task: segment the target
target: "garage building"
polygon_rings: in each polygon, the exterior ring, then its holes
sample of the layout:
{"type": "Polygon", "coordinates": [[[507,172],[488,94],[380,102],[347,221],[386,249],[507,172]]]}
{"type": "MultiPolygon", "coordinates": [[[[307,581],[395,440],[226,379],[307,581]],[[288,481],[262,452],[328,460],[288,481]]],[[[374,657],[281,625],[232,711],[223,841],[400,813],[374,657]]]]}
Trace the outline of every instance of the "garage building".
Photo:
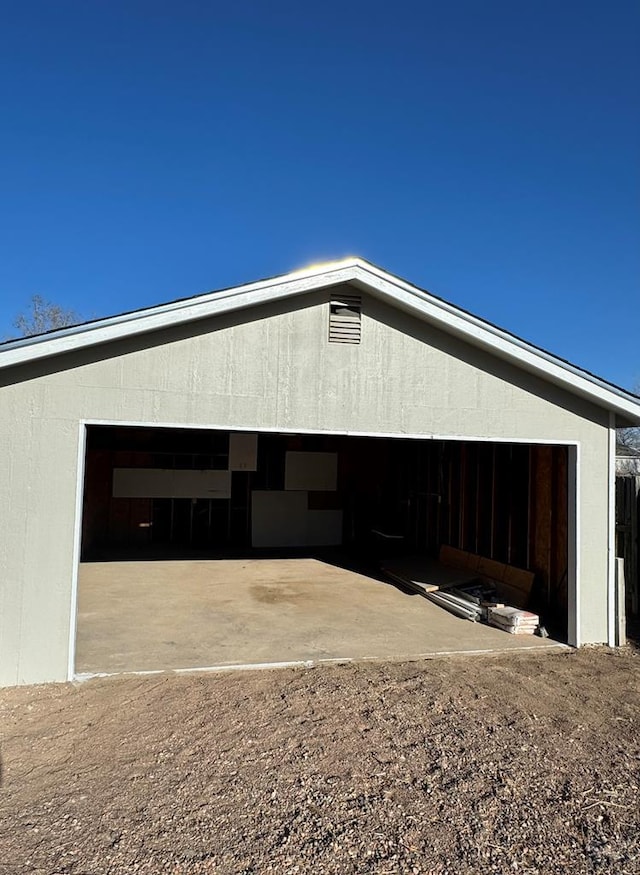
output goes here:
{"type": "Polygon", "coordinates": [[[615,427],[640,424],[638,398],[360,259],[346,260],[0,345],[0,429],[3,451],[0,469],[0,567],[1,571],[0,684],[64,681],[76,675],[78,577],[82,561],[181,559],[330,554],[361,569],[383,555],[436,556],[443,543],[536,573],[535,601],[557,636],[572,645],[615,641],[615,427]]]}

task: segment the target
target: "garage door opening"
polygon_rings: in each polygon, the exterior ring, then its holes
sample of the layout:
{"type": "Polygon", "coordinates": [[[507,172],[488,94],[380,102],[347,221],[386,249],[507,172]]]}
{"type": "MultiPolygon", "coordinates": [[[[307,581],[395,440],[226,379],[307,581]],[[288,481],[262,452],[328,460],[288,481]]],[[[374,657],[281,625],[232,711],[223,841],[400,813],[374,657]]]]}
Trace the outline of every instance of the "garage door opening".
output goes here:
{"type": "MultiPolygon", "coordinates": [[[[437,557],[441,546],[447,544],[536,574],[530,602],[556,640],[567,640],[569,537],[569,479],[567,446],[320,434],[249,433],[223,430],[93,425],[87,427],[81,554],[80,595],[89,571],[102,582],[92,584],[104,593],[115,567],[127,563],[180,563],[181,574],[188,563],[245,562],[245,578],[252,576],[247,563],[308,560],[389,586],[381,567],[388,557],[437,557]]],[[[180,579],[166,579],[156,564],[157,595],[180,595],[180,579]]],[[[77,640],[89,637],[81,602],[77,640]]],[[[136,586],[135,573],[126,585],[129,596],[136,586]]],[[[211,607],[211,628],[217,623],[215,607],[211,607]]],[[[234,567],[233,576],[242,577],[242,564],[234,567]]],[[[207,665],[205,652],[198,664],[207,665]]]]}

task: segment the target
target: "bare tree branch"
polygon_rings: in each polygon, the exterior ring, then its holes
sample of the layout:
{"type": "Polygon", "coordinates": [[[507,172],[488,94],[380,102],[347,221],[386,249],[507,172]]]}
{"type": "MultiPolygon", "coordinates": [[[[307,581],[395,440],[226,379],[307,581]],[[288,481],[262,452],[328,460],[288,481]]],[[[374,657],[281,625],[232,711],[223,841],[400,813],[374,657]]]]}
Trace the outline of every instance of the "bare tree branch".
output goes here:
{"type": "MultiPolygon", "coordinates": [[[[619,446],[640,450],[640,427],[627,427],[618,429],[616,439],[619,446]]],[[[640,383],[636,383],[632,390],[633,393],[640,396],[640,383]]]]}
{"type": "Polygon", "coordinates": [[[26,312],[18,315],[14,322],[15,328],[19,331],[21,336],[32,336],[81,322],[83,317],[71,309],[65,309],[59,305],[46,300],[41,295],[33,295],[26,312]]]}

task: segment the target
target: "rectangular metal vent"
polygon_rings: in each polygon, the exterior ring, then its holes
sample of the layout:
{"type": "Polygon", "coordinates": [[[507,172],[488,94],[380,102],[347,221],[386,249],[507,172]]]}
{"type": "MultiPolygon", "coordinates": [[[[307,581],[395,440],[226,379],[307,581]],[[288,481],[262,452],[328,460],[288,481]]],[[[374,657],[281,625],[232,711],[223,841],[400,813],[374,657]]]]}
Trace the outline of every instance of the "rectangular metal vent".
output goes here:
{"type": "Polygon", "coordinates": [[[361,297],[356,295],[341,295],[330,301],[329,332],[329,342],[355,344],[359,344],[361,340],[361,297]]]}

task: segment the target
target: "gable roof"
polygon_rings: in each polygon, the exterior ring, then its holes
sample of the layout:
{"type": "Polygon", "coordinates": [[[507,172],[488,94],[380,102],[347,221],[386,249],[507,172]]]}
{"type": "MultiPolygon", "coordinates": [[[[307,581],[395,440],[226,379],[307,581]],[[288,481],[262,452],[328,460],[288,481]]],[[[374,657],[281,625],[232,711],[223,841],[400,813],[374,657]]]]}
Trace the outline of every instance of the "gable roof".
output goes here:
{"type": "Polygon", "coordinates": [[[347,283],[463,340],[619,415],[631,422],[640,424],[640,398],[450,303],[403,280],[360,258],[350,258],[311,267],[284,275],[93,321],[5,343],[0,345],[0,369],[123,338],[255,306],[263,303],[288,299],[316,290],[347,283]]]}

